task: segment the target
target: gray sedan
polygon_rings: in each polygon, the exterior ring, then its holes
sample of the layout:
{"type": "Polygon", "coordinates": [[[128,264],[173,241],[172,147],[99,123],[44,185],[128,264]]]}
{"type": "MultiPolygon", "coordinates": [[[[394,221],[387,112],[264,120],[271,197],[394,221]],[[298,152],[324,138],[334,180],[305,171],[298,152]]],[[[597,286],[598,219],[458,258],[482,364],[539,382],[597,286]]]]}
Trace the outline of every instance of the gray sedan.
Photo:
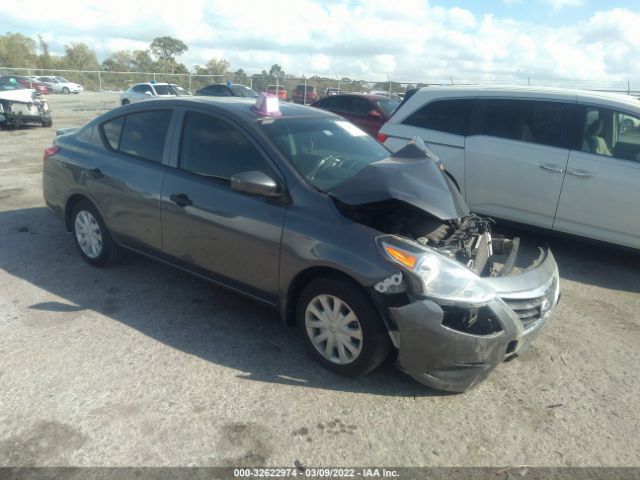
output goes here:
{"type": "Polygon", "coordinates": [[[494,235],[490,221],[471,214],[449,174],[423,143],[416,141],[394,154],[352,124],[332,113],[287,103],[263,112],[250,99],[187,98],[140,103],[118,108],[95,119],[79,129],[61,134],[45,152],[43,179],[46,204],[72,234],[80,255],[90,264],[102,267],[114,261],[122,249],[138,252],[170,264],[278,309],[285,323],[299,327],[310,352],[329,369],[345,375],[360,375],[371,371],[393,354],[399,367],[421,383],[443,390],[465,391],[484,379],[500,362],[525,350],[546,322],[559,297],[558,271],[552,253],[543,247],[528,250],[520,239],[494,235]]]}

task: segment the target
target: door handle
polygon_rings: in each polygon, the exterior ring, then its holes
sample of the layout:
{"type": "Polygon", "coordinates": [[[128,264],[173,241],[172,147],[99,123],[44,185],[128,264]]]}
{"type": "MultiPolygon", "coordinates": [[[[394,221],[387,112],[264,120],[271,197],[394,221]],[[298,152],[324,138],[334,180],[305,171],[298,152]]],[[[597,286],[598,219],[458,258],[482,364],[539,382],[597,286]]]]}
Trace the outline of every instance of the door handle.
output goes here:
{"type": "Polygon", "coordinates": [[[101,179],[105,176],[99,168],[95,168],[87,171],[87,175],[92,178],[95,179],[101,179]]]}
{"type": "Polygon", "coordinates": [[[186,194],[182,193],[178,194],[173,194],[169,196],[170,200],[179,206],[182,207],[188,206],[193,204],[193,201],[189,199],[189,198],[186,194]]]}
{"type": "Polygon", "coordinates": [[[591,178],[593,175],[589,172],[583,171],[567,170],[567,174],[575,176],[582,178],[591,178]]]}
{"type": "Polygon", "coordinates": [[[549,165],[541,164],[538,166],[543,170],[552,172],[556,173],[560,173],[564,174],[565,172],[565,170],[564,169],[549,165]]]}

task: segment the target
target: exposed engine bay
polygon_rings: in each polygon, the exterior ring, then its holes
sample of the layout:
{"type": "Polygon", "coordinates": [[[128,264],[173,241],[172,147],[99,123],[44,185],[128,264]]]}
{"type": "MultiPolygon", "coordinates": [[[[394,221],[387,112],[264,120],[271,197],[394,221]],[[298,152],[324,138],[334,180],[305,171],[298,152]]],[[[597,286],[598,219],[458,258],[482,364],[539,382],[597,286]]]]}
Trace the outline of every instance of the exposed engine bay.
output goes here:
{"type": "Polygon", "coordinates": [[[522,252],[519,237],[510,238],[492,234],[493,219],[481,217],[471,213],[461,219],[441,220],[418,208],[399,200],[393,199],[362,205],[350,205],[334,199],[339,211],[347,218],[385,233],[405,237],[419,244],[436,249],[442,254],[463,264],[480,276],[485,277],[507,276],[535,267],[542,259],[542,252],[537,249],[522,252]]]}

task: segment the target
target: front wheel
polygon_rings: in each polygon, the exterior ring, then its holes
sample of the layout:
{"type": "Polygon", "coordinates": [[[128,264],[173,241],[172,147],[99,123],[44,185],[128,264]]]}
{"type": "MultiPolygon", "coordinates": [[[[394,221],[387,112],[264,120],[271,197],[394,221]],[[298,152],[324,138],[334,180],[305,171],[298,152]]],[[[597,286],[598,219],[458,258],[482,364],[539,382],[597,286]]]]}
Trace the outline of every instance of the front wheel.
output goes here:
{"type": "Polygon", "coordinates": [[[121,105],[124,106],[129,104],[131,102],[127,99],[124,99],[121,101],[121,105]]]}
{"type": "Polygon", "coordinates": [[[296,312],[296,320],[304,339],[306,345],[314,357],[327,368],[343,375],[356,376],[365,374],[375,369],[386,359],[391,349],[389,338],[380,316],[361,286],[352,281],[337,275],[322,277],[314,280],[305,287],[298,298],[296,312]]]}
{"type": "Polygon", "coordinates": [[[74,208],[73,213],[73,231],[75,244],[82,258],[91,265],[101,267],[113,262],[117,258],[118,247],[113,240],[109,231],[100,214],[94,205],[88,201],[84,200],[78,203],[74,208]]]}
{"type": "Polygon", "coordinates": [[[65,87],[62,88],[62,93],[65,94],[69,94],[70,92],[69,88],[65,87]]]}

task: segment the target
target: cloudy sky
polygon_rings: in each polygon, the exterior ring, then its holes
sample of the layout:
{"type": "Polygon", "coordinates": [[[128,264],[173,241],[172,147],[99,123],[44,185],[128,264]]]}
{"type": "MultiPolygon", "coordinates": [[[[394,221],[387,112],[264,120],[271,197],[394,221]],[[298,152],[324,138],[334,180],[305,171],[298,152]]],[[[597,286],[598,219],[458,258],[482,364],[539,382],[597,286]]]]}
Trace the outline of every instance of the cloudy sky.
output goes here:
{"type": "Polygon", "coordinates": [[[122,49],[144,49],[155,36],[171,35],[188,43],[189,51],[178,59],[190,68],[213,57],[223,57],[229,60],[233,69],[241,68],[251,73],[265,69],[274,63],[281,64],[287,73],[335,75],[372,79],[389,76],[400,81],[411,81],[484,76],[554,79],[603,80],[640,80],[640,2],[636,0],[513,0],[458,1],[394,0],[267,0],[183,0],[179,2],[156,0],[83,0],[76,3],[29,0],[29,2],[0,1],[0,31],[20,32],[37,38],[39,32],[49,42],[52,53],[62,53],[65,44],[75,41],[87,42],[98,54],[99,60],[104,60],[111,51],[122,49]]]}

